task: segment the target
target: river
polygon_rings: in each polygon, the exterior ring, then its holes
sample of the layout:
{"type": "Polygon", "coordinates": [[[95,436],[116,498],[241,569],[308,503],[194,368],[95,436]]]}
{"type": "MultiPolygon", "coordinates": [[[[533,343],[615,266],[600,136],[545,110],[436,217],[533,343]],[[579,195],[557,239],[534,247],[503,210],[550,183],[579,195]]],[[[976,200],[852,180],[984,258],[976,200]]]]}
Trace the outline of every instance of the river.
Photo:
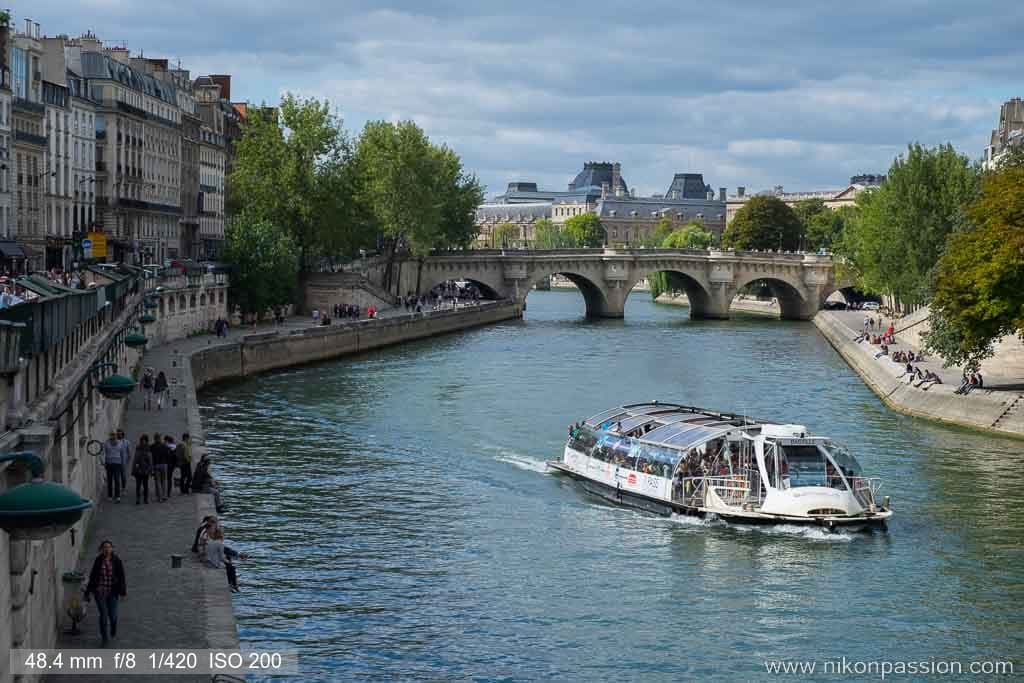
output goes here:
{"type": "Polygon", "coordinates": [[[867,389],[811,324],[750,318],[707,322],[689,321],[685,308],[653,304],[645,291],[631,295],[623,321],[586,321],[577,292],[532,292],[525,319],[215,387],[201,395],[202,413],[218,477],[227,483],[229,543],[253,555],[240,565],[242,592],[234,599],[240,637],[246,648],[299,650],[304,680],[758,680],[766,678],[765,660],[814,661],[819,669],[804,681],[860,678],[819,673],[836,661],[961,663],[1012,660],[1024,672],[1024,443],[940,426],[891,412],[867,389]],[[665,518],[605,505],[545,470],[544,460],[559,457],[569,423],[614,405],[651,399],[670,400],[799,423],[849,444],[869,473],[881,476],[896,513],[887,533],[853,534],[795,528],[744,528],[686,518],[665,518]]]}

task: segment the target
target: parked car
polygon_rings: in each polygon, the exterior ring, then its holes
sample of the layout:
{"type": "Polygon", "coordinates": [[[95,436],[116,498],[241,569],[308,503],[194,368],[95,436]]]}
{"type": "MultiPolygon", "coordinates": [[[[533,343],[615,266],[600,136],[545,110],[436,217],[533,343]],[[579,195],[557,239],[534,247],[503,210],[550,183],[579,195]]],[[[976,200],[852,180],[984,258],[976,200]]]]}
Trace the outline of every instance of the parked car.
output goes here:
{"type": "Polygon", "coordinates": [[[843,301],[826,301],[824,305],[824,310],[847,310],[847,303],[843,301]]]}
{"type": "Polygon", "coordinates": [[[862,304],[862,309],[870,311],[877,311],[881,308],[879,302],[873,301],[867,301],[862,304]]]}

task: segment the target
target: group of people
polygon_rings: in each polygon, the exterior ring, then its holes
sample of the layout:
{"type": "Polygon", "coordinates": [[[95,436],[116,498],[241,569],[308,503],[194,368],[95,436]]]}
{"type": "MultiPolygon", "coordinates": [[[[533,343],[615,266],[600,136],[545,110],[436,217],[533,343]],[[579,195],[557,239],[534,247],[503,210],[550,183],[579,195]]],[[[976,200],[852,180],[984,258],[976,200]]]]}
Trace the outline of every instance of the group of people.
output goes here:
{"type": "Polygon", "coordinates": [[[215,334],[218,338],[227,336],[230,325],[228,320],[223,318],[218,318],[213,325],[215,334]]]}
{"type": "Polygon", "coordinates": [[[130,472],[135,481],[135,504],[149,504],[149,480],[154,479],[154,497],[157,502],[165,502],[172,494],[175,472],[180,472],[179,489],[182,494],[190,493],[193,489],[192,446],[189,434],[184,432],[179,442],[171,435],[153,434],[152,441],[148,434],[142,434],[133,451],[122,429],[110,432],[107,442],[102,443],[102,453],[106,472],[108,500],[120,504],[122,492],[127,493],[126,472],[130,472]]]}
{"type": "Polygon", "coordinates": [[[197,529],[192,547],[192,551],[209,567],[225,570],[229,586],[233,592],[239,592],[236,569],[233,562],[237,559],[247,559],[247,554],[238,552],[225,544],[225,536],[223,527],[216,516],[206,516],[203,520],[201,525],[197,529]]]}
{"type": "MultiPolygon", "coordinates": [[[[356,305],[338,304],[334,304],[331,310],[335,319],[342,320],[350,319],[355,320],[361,319],[363,314],[363,309],[356,305]]],[[[312,312],[312,321],[315,326],[331,326],[332,318],[327,311],[321,311],[315,308],[312,312]]],[[[372,305],[365,308],[366,319],[375,319],[378,310],[372,305]]]]}
{"type": "Polygon", "coordinates": [[[937,374],[930,370],[923,370],[918,366],[913,366],[909,360],[906,364],[904,372],[900,377],[907,376],[907,383],[921,388],[925,383],[936,384],[942,384],[941,378],[937,374]]]}
{"type": "Polygon", "coordinates": [[[360,307],[353,304],[335,304],[333,307],[333,317],[340,320],[345,319],[360,319],[363,310],[360,307]]]}
{"type": "Polygon", "coordinates": [[[953,393],[964,395],[975,389],[980,389],[984,387],[984,381],[980,371],[969,371],[965,368],[963,372],[961,386],[953,393]]]}
{"type": "Polygon", "coordinates": [[[143,395],[143,400],[144,410],[152,410],[155,395],[155,402],[158,410],[162,410],[165,397],[168,393],[169,385],[166,375],[163,371],[156,372],[153,367],[147,367],[144,372],[140,380],[140,385],[143,395]]]}

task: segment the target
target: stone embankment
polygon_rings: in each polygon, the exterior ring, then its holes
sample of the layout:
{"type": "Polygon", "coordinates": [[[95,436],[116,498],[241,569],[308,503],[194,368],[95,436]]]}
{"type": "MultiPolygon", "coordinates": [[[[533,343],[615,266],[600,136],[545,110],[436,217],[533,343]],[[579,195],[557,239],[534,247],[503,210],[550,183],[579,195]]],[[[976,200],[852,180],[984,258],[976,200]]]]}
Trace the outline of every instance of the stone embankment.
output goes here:
{"type": "MultiPolygon", "coordinates": [[[[901,376],[903,368],[885,356],[875,359],[880,347],[853,341],[857,333],[845,324],[836,313],[822,311],[812,321],[831,344],[887,406],[899,412],[914,416],[1017,437],[1024,437],[1024,398],[1019,391],[985,389],[973,391],[966,396],[954,394],[958,386],[949,382],[920,388],[901,376]]],[[[896,339],[900,342],[901,336],[897,329],[896,339]]],[[[906,343],[893,348],[906,348],[906,343]]]]}
{"type": "Polygon", "coordinates": [[[321,361],[392,345],[522,317],[522,309],[517,303],[501,301],[463,307],[458,309],[391,316],[374,320],[366,320],[329,326],[274,330],[247,335],[236,341],[212,345],[191,353],[191,368],[196,390],[212,382],[245,377],[272,370],[321,361]]]}
{"type": "MultiPolygon", "coordinates": [[[[748,314],[776,318],[780,317],[780,308],[776,302],[747,298],[735,298],[730,307],[730,312],[740,312],[748,314]]],[[[656,303],[684,306],[689,306],[688,297],[684,294],[663,294],[656,298],[656,303]]]]}

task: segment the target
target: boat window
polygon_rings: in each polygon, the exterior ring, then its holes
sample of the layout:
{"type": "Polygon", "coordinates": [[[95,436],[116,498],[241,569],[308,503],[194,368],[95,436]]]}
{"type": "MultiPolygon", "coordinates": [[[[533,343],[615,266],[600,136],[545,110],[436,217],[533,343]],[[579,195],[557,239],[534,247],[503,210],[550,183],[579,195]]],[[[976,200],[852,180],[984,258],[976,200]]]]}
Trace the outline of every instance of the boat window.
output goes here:
{"type": "Polygon", "coordinates": [[[680,457],[681,453],[646,444],[634,444],[634,452],[636,459],[636,470],[642,472],[661,477],[670,478],[680,457]]]}
{"type": "Polygon", "coordinates": [[[592,457],[610,463],[626,467],[633,468],[634,462],[631,452],[632,440],[611,434],[602,434],[592,452],[592,457]]]}
{"type": "MultiPolygon", "coordinates": [[[[826,460],[821,451],[814,445],[787,445],[778,447],[781,473],[784,479],[788,477],[790,488],[816,486],[825,487],[829,486],[828,475],[834,474],[834,470],[826,460]]],[[[770,466],[768,475],[772,475],[770,466]]]]}
{"type": "Polygon", "coordinates": [[[597,438],[593,432],[585,427],[579,427],[572,430],[569,441],[569,447],[578,452],[589,455],[592,448],[597,444],[597,438]]]}
{"type": "Polygon", "coordinates": [[[824,442],[823,445],[835,463],[843,472],[848,477],[862,475],[862,467],[856,459],[845,446],[834,442],[824,442]]]}

